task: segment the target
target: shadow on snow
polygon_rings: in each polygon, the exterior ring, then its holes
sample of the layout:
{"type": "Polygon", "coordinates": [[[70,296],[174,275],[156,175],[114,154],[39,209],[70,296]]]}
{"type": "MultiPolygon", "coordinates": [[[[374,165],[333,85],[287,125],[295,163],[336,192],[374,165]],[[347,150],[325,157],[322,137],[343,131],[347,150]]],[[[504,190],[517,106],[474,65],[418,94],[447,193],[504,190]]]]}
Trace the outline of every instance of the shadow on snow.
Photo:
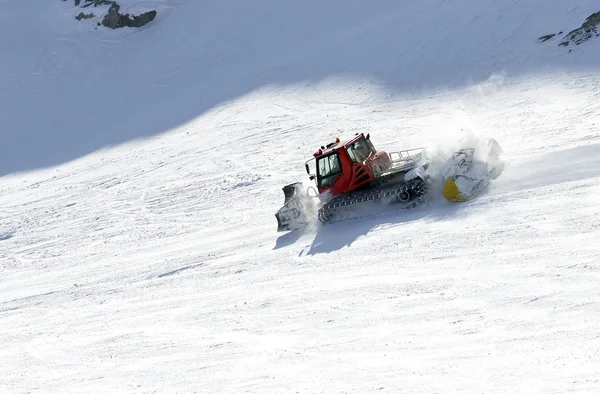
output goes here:
{"type": "MultiPolygon", "coordinates": [[[[597,58],[591,53],[579,57],[562,55],[534,41],[547,30],[547,23],[534,5],[523,3],[510,20],[512,25],[522,26],[518,37],[497,35],[502,28],[482,29],[471,22],[476,18],[483,18],[498,7],[494,0],[476,2],[465,9],[443,0],[431,0],[411,3],[383,0],[376,3],[355,0],[286,2],[268,0],[257,3],[235,0],[231,2],[184,2],[163,11],[151,25],[135,31],[89,30],[78,22],[64,19],[63,30],[56,32],[57,19],[69,12],[66,5],[57,14],[55,3],[40,11],[28,2],[11,2],[12,19],[26,18],[31,13],[43,15],[45,19],[21,37],[17,46],[10,39],[0,43],[0,51],[7,60],[0,67],[0,175],[61,164],[103,148],[162,133],[185,124],[221,104],[268,86],[307,86],[336,77],[358,78],[384,87],[391,94],[463,87],[484,81],[496,73],[518,76],[551,67],[567,69],[597,67],[597,58]],[[497,53],[513,54],[500,62],[497,53]],[[526,58],[516,57],[525,50],[530,51],[526,58]],[[523,51],[513,50],[518,40],[523,51]]],[[[560,15],[569,5],[554,2],[545,13],[560,15]]],[[[0,23],[0,35],[13,36],[15,24],[0,23]]],[[[587,9],[578,9],[582,22],[587,16],[587,9]]],[[[215,132],[206,130],[191,130],[196,133],[215,132]]]]}
{"type": "Polygon", "coordinates": [[[277,238],[274,250],[286,247],[295,244],[303,235],[314,234],[314,238],[306,255],[314,255],[333,252],[352,245],[359,238],[382,226],[391,227],[399,226],[421,220],[443,220],[454,217],[462,209],[467,207],[470,203],[451,203],[439,198],[435,198],[409,210],[399,211],[392,208],[385,208],[379,213],[372,215],[318,226],[315,233],[304,229],[284,233],[277,238]]]}

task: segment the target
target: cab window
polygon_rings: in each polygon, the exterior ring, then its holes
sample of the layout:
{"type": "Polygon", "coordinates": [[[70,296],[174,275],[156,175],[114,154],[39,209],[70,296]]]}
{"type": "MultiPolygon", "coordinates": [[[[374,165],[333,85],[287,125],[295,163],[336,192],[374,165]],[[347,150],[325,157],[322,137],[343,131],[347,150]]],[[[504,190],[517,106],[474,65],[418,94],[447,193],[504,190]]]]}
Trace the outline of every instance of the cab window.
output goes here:
{"type": "Polygon", "coordinates": [[[366,140],[360,139],[353,144],[347,148],[348,153],[352,161],[356,163],[361,162],[367,159],[372,150],[370,146],[368,145],[366,140]]]}

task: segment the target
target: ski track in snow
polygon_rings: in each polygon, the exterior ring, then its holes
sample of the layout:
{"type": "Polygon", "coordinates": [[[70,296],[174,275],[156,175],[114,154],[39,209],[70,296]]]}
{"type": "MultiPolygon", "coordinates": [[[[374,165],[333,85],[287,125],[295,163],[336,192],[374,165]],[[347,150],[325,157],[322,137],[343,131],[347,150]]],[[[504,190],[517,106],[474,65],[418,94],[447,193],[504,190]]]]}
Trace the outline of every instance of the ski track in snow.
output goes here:
{"type": "MultiPolygon", "coordinates": [[[[216,105],[205,113],[164,133],[108,147],[60,165],[0,177],[0,392],[201,392],[205,393],[358,392],[596,392],[600,390],[600,268],[600,203],[600,131],[600,75],[592,70],[510,77],[498,74],[479,84],[443,90],[389,91],[375,78],[334,77],[317,82],[269,85],[216,105]],[[377,149],[390,150],[427,146],[437,164],[454,149],[486,136],[498,140],[509,163],[502,175],[472,202],[451,205],[435,194],[430,202],[407,212],[396,212],[289,233],[277,233],[274,214],[283,202],[282,185],[300,180],[308,183],[303,164],[322,143],[368,131],[377,149]]],[[[285,56],[316,58],[344,38],[359,42],[380,27],[370,19],[358,28],[312,46],[286,48],[285,56]]],[[[174,62],[149,90],[188,87],[187,72],[196,63],[174,62]]],[[[285,68],[276,57],[252,68],[253,76],[282,72],[285,68]]],[[[233,32],[226,37],[230,57],[245,42],[233,32]]],[[[384,31],[393,30],[397,12],[377,18],[384,31]]],[[[103,113],[93,106],[76,116],[101,119],[103,113]]],[[[575,5],[565,18],[578,21],[585,10],[575,5]]],[[[6,67],[0,76],[18,94],[6,67]]],[[[585,58],[583,44],[572,55],[585,58]]],[[[474,29],[490,18],[473,19],[474,29]]],[[[422,49],[433,59],[436,47],[422,49]]],[[[114,34],[114,46],[126,35],[114,34]]],[[[116,64],[108,52],[104,63],[116,64]]],[[[512,3],[497,2],[501,11],[512,3]]],[[[127,89],[141,89],[135,80],[127,89]]]]}

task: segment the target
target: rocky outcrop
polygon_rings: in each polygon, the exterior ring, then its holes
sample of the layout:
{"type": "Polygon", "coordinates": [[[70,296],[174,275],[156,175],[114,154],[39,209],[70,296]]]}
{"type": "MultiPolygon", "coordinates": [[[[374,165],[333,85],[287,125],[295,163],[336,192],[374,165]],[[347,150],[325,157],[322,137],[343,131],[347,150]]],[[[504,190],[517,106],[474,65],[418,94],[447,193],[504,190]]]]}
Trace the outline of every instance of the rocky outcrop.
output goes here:
{"type": "MultiPolygon", "coordinates": [[[[109,28],[114,29],[126,27],[141,27],[154,20],[157,15],[157,11],[153,10],[137,15],[124,14],[120,13],[120,5],[115,0],[74,0],[75,6],[83,8],[92,7],[110,6],[107,13],[103,18],[101,23],[98,21],[98,26],[102,25],[109,28]]],[[[82,12],[75,17],[78,21],[95,18],[93,17],[97,16],[93,13],[86,14],[82,12]]]]}
{"type": "Polygon", "coordinates": [[[105,16],[102,22],[102,25],[113,29],[125,27],[140,27],[154,20],[156,16],[157,12],[153,10],[136,16],[131,16],[128,14],[123,14],[119,13],[120,7],[116,2],[110,6],[109,12],[105,16]]]}
{"type": "Polygon", "coordinates": [[[95,17],[94,13],[86,14],[82,12],[76,16],[75,19],[79,20],[86,19],[91,19],[95,17]]]}
{"type": "MultiPolygon", "coordinates": [[[[116,4],[116,1],[110,0],[84,0],[84,5],[83,3],[82,8],[88,7],[91,6],[97,7],[105,5],[109,5],[116,4]]],[[[75,0],[75,6],[79,6],[81,2],[81,0],[75,0]]]]}
{"type": "MultiPolygon", "coordinates": [[[[549,35],[545,35],[537,39],[540,40],[538,41],[544,42],[549,40],[553,38],[557,34],[547,34],[549,35]]],[[[563,32],[559,33],[560,34],[563,32]]]]}
{"type": "MultiPolygon", "coordinates": [[[[92,6],[96,7],[104,5],[110,5],[116,1],[110,0],[83,0],[83,6],[82,4],[82,0],[74,0],[75,6],[80,6],[80,4],[82,8],[86,8],[87,7],[92,6]]],[[[66,1],[68,0],[63,0],[66,1]]]]}
{"type": "MultiPolygon", "coordinates": [[[[559,46],[567,47],[571,45],[578,45],[594,37],[600,36],[600,11],[589,16],[582,25],[582,26],[576,29],[572,30],[563,37],[562,38],[558,45],[559,46]]],[[[537,38],[541,42],[545,42],[551,40],[556,36],[559,36],[564,33],[562,31],[557,34],[548,34],[537,38]]]]}
{"type": "Polygon", "coordinates": [[[595,13],[588,17],[581,27],[578,28],[569,32],[558,45],[561,46],[569,46],[570,44],[579,45],[584,42],[595,36],[600,36],[600,34],[598,31],[598,26],[600,23],[600,11],[595,13]]]}

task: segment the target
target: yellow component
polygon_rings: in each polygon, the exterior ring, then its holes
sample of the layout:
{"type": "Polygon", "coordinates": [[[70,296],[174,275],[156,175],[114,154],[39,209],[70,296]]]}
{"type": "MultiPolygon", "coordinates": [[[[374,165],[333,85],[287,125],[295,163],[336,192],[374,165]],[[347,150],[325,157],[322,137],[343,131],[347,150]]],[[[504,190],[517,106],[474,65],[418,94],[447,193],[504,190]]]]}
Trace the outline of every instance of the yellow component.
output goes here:
{"type": "Polygon", "coordinates": [[[454,181],[450,178],[449,178],[444,182],[443,189],[443,195],[446,199],[451,201],[453,200],[460,195],[460,194],[459,190],[454,181]]]}
{"type": "Polygon", "coordinates": [[[467,199],[461,196],[461,194],[455,182],[450,177],[444,182],[443,189],[443,195],[446,199],[450,201],[461,202],[467,201],[467,199]]]}

